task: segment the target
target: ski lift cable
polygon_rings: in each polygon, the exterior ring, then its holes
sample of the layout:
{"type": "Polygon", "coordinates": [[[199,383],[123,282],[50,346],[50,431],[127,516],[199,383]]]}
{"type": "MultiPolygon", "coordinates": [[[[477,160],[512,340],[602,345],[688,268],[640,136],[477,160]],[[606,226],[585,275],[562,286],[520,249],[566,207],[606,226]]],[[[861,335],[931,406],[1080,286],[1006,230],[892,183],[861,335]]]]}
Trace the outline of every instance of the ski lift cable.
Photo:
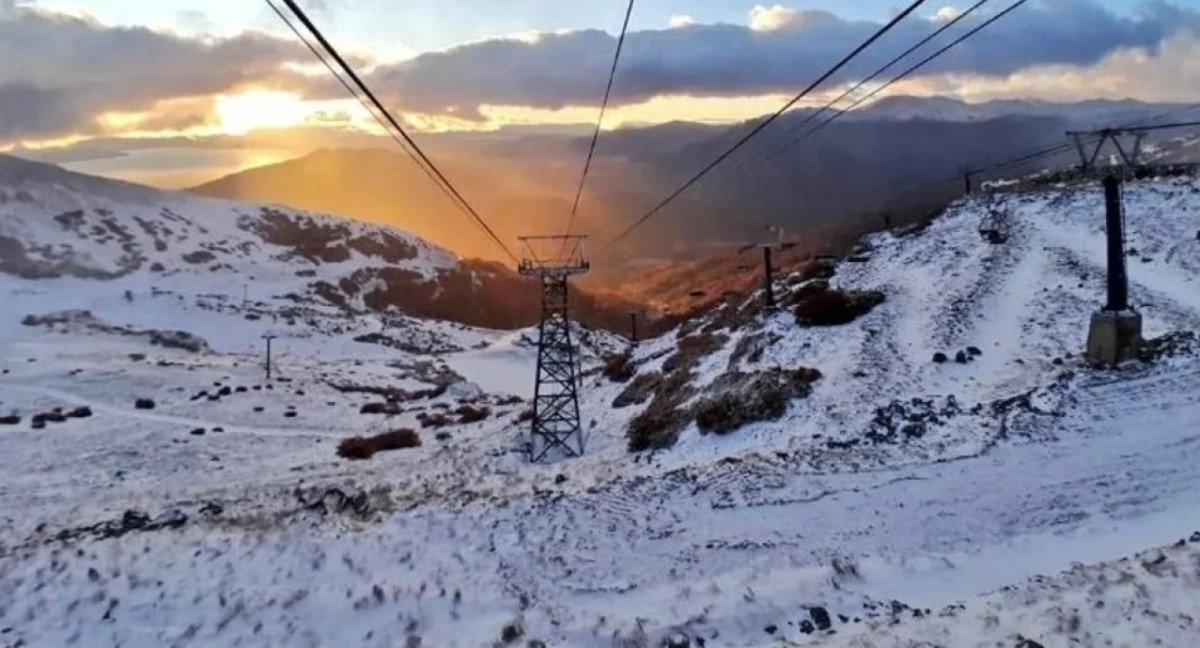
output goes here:
{"type": "Polygon", "coordinates": [[[514,263],[518,259],[485,220],[413,139],[336,49],[297,4],[294,0],[283,0],[284,3],[338,65],[338,66],[395,130],[405,142],[437,178],[439,188],[449,193],[459,205],[505,253],[514,263]]]}
{"type": "Polygon", "coordinates": [[[788,110],[839,71],[927,1],[916,0],[876,32],[774,113],[751,130],[677,189],[623,230],[602,249],[601,254],[606,253],[636,229],[659,213],[668,205],[693,186],[748,142],[777,120],[788,110]]]}

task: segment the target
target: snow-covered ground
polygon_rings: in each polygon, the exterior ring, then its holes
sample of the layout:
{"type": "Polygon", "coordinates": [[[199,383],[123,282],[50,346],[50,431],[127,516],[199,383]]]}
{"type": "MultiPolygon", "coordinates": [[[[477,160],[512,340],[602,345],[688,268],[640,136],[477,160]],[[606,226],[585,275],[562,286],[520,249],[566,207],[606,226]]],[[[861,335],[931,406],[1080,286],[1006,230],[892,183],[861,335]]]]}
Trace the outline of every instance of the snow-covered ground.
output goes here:
{"type": "MultiPolygon", "coordinates": [[[[528,331],[504,333],[289,299],[269,281],[247,299],[237,273],[131,274],[111,280],[0,278],[0,416],[17,413],[22,421],[0,429],[0,646],[228,646],[423,645],[658,646],[674,635],[697,645],[1016,646],[1027,637],[1044,645],[1192,645],[1199,594],[1197,545],[1166,546],[1200,529],[1200,346],[1184,338],[1158,361],[1104,373],[1079,361],[1088,318],[1103,296],[1103,200],[1096,187],[994,198],[1012,214],[1013,236],[1005,245],[989,245],[975,231],[990,199],[956,205],[920,234],[872,236],[867,261],[839,265],[834,286],[885,291],[887,301],[850,325],[800,328],[787,310],[717,331],[727,339],[696,364],[693,383],[702,397],[728,369],[816,367],[824,376],[778,420],[753,423],[727,436],[703,435],[692,423],[670,450],[628,452],[625,426],[644,406],[612,407],[625,387],[599,374],[600,358],[620,342],[596,333],[586,348],[583,408],[588,454],[570,462],[529,466],[521,453],[535,356],[528,331]],[[423,445],[353,463],[334,455],[340,439],[402,427],[417,429],[423,445]],[[211,349],[200,352],[154,345],[145,329],[181,330],[203,338],[211,349]],[[32,428],[33,414],[88,407],[92,416],[32,428]],[[400,411],[389,416],[359,411],[389,388],[400,411]],[[921,433],[882,439],[880,425],[920,419],[921,433]],[[24,316],[88,310],[55,325],[23,325],[24,316]],[[262,335],[274,333],[274,380],[264,379],[262,335]],[[758,361],[735,353],[753,335],[767,341],[758,361]],[[483,421],[458,424],[465,403],[490,410],[483,421]],[[386,333],[401,345],[354,341],[366,333],[386,333]],[[982,352],[962,365],[952,359],[970,346],[982,352]],[[451,420],[446,427],[421,427],[435,413],[451,420]],[[812,625],[827,610],[835,634],[812,625]],[[154,399],[155,409],[136,409],[139,398],[154,399]]],[[[1172,178],[1130,185],[1127,195],[1132,292],[1150,337],[1200,328],[1200,180],[1172,178]]],[[[675,333],[641,344],[632,356],[639,374],[661,368],[679,344],[675,333]]]]}

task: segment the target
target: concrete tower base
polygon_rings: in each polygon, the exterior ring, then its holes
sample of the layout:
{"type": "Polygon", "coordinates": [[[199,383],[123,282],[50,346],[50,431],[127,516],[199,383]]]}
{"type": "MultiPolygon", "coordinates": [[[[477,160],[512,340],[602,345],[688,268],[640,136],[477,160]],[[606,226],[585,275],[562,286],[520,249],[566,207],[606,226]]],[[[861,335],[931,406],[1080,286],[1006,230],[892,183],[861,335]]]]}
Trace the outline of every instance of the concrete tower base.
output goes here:
{"type": "Polygon", "coordinates": [[[1092,315],[1087,344],[1087,358],[1090,363],[1110,366],[1136,358],[1142,344],[1142,316],[1138,313],[1130,311],[1099,311],[1092,315]]]}

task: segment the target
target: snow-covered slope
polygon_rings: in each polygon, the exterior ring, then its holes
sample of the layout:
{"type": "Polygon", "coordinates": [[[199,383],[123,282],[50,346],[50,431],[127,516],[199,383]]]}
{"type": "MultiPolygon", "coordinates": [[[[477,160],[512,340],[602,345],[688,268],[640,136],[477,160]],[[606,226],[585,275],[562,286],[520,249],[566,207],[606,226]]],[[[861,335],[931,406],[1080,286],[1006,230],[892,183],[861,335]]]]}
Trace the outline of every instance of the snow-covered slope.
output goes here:
{"type": "Polygon", "coordinates": [[[255,281],[274,282],[290,280],[301,288],[310,283],[296,279],[308,277],[334,278],[369,265],[385,263],[429,279],[457,264],[455,256],[404,233],[360,223],[278,209],[196,197],[76,174],[51,166],[0,155],[0,244],[4,245],[3,271],[28,279],[66,277],[113,279],[139,272],[165,274],[221,273],[255,281]]]}
{"type": "MultiPolygon", "coordinates": [[[[81,279],[116,282],[136,293],[155,289],[185,292],[231,282],[244,287],[243,295],[258,300],[278,298],[351,312],[389,312],[495,328],[516,328],[537,322],[538,288],[499,263],[464,260],[413,235],[386,227],[297,211],[285,207],[248,204],[164,191],[69,172],[57,167],[0,154],[0,274],[30,280],[81,279]]],[[[584,317],[601,324],[608,318],[623,324],[630,306],[614,303],[611,316],[588,295],[579,304],[584,317]]]]}
{"type": "MultiPolygon", "coordinates": [[[[1190,536],[1200,515],[1200,345],[1188,334],[1200,327],[1200,179],[1176,178],[1131,183],[1126,194],[1133,298],[1156,342],[1148,359],[1111,372],[1088,368],[1080,358],[1088,318],[1103,296],[1103,199],[1097,186],[998,196],[957,203],[922,231],[880,234],[833,270],[829,290],[883,293],[883,300],[849,323],[815,327],[792,312],[821,287],[803,276],[781,278],[775,289],[784,307],[763,317],[756,298],[733,304],[632,350],[625,373],[610,359],[622,346],[608,335],[586,334],[582,407],[588,454],[565,463],[530,467],[522,457],[525,403],[536,360],[529,332],[499,333],[404,318],[407,335],[429,334],[461,351],[353,342],[365,332],[391,333],[393,317],[310,306],[288,328],[286,302],[267,301],[246,321],[236,274],[195,286],[193,298],[138,293],[130,303],[104,282],[69,278],[43,282],[0,276],[8,313],[0,321],[0,416],[16,411],[23,421],[0,429],[0,645],[538,645],[605,648],[662,645],[673,637],[692,646],[827,645],[1021,645],[1018,634],[1048,645],[1106,635],[1122,646],[1118,617],[1080,613],[1081,627],[1048,625],[1038,611],[1070,612],[1052,597],[1089,588],[1072,574],[978,599],[977,595],[1083,563],[1101,563],[1190,536]],[[396,428],[415,429],[422,445],[354,463],[334,455],[338,440],[396,428]],[[671,443],[656,451],[630,452],[629,426],[655,406],[653,396],[636,403],[638,383],[662,394],[671,443]],[[206,338],[210,352],[156,346],[144,328],[177,328],[206,338]],[[1001,246],[980,239],[978,221],[994,207],[1010,213],[1013,236],[1001,246]],[[276,380],[262,376],[261,333],[292,328],[292,336],[276,341],[276,380]],[[29,417],[87,406],[92,416],[31,428],[29,417]],[[94,317],[72,315],[20,324],[21,316],[85,307],[94,317]],[[924,609],[956,611],[933,620],[911,618],[924,609]],[[384,415],[363,410],[386,397],[394,402],[384,415]],[[739,424],[704,434],[701,426],[739,424]]],[[[1138,621],[1136,637],[1182,647],[1178,607],[1144,606],[1172,617],[1138,621]]],[[[1200,586],[1187,574],[1162,581],[1177,600],[1200,601],[1200,586]]],[[[1125,568],[1114,562],[1086,571],[1097,576],[1125,568]]],[[[1086,593],[1123,606],[1124,593],[1086,593]]],[[[1192,559],[1182,550],[1167,552],[1169,566],[1192,559]]]]}

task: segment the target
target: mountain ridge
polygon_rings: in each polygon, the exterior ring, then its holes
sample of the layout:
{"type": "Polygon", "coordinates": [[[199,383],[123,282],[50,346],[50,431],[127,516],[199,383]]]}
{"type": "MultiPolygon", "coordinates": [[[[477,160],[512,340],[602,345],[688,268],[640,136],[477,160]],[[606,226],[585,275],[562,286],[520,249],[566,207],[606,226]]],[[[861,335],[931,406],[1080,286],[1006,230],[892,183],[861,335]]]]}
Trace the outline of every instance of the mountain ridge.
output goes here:
{"type": "MultiPolygon", "coordinates": [[[[395,228],[267,204],[254,204],[166,191],[74,173],[55,166],[0,155],[0,272],[31,280],[73,279],[170,283],[178,276],[247,277],[267,290],[352,311],[369,310],[453,321],[486,328],[513,329],[537,322],[540,296],[537,285],[500,263],[460,257],[409,233],[395,228]]],[[[634,304],[615,299],[607,306],[593,294],[576,295],[578,316],[599,327],[624,327],[634,304]]]]}

